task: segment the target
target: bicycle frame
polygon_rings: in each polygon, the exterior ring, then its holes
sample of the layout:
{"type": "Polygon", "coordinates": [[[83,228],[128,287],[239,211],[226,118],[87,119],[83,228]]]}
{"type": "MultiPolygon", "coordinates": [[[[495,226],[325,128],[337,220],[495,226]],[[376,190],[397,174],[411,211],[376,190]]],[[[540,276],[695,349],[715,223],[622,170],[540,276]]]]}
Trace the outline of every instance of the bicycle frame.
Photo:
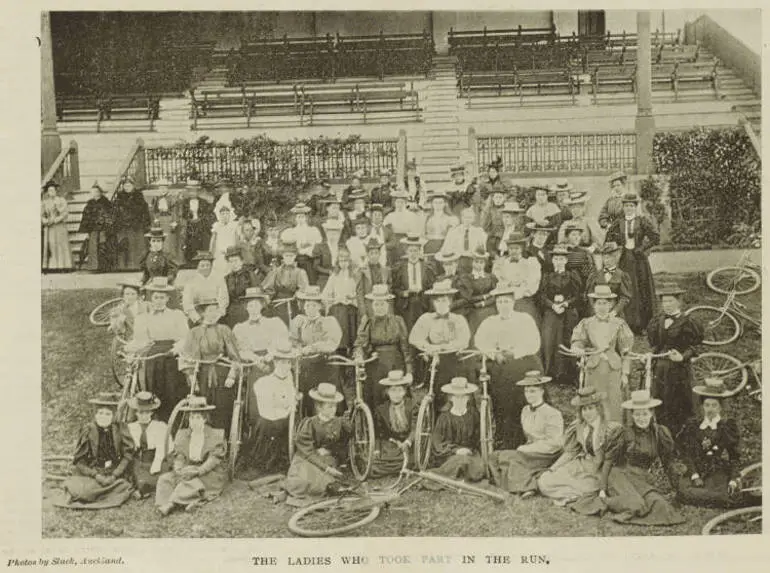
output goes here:
{"type": "Polygon", "coordinates": [[[585,387],[585,383],[587,364],[587,360],[589,356],[600,354],[606,351],[601,349],[586,350],[582,353],[578,354],[574,350],[563,345],[560,345],[559,350],[562,355],[578,358],[579,379],[578,380],[578,389],[581,389],[585,387]]]}
{"type": "Polygon", "coordinates": [[[670,354],[668,352],[659,354],[647,353],[634,353],[630,352],[626,355],[631,359],[640,361],[644,363],[645,375],[644,389],[649,390],[651,389],[652,381],[652,363],[653,359],[666,357],[670,354]]]}

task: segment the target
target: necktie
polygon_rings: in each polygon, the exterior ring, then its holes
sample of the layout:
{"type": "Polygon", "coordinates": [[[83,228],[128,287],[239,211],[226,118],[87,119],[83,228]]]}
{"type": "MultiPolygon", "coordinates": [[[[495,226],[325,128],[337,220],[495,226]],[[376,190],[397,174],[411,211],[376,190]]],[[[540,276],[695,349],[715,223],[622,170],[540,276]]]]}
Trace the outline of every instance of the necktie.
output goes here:
{"type": "Polygon", "coordinates": [[[587,432],[585,448],[587,453],[592,456],[594,455],[594,447],[593,443],[594,431],[594,427],[591,425],[589,425],[588,434],[587,432]]]}
{"type": "Polygon", "coordinates": [[[146,451],[148,449],[147,432],[147,425],[141,423],[140,450],[146,451]]]}
{"type": "Polygon", "coordinates": [[[469,236],[470,232],[470,228],[466,228],[464,234],[464,240],[463,247],[465,252],[468,252],[470,249],[470,238],[469,236]]]}
{"type": "Polygon", "coordinates": [[[411,270],[411,280],[412,286],[416,289],[418,288],[417,281],[417,274],[416,263],[412,263],[410,264],[411,270]]]}

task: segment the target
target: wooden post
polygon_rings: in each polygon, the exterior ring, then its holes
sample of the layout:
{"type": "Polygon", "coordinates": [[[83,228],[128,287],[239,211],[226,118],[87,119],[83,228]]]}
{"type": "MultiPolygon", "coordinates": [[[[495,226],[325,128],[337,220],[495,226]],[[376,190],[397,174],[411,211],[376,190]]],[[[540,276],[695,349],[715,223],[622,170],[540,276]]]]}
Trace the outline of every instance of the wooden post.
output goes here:
{"type": "Polygon", "coordinates": [[[69,144],[70,152],[70,177],[73,186],[72,191],[78,190],[81,188],[79,167],[79,158],[78,145],[75,140],[71,140],[69,144]]]}
{"type": "Polygon", "coordinates": [[[136,182],[137,188],[145,187],[148,183],[147,178],[145,156],[145,145],[142,138],[138,138],[136,143],[138,147],[136,161],[136,170],[134,174],[134,178],[136,182]]]}
{"type": "Polygon", "coordinates": [[[403,129],[399,130],[397,149],[397,180],[400,186],[405,181],[406,175],[407,142],[406,130],[403,129]]]}
{"type": "Polygon", "coordinates": [[[62,149],[61,139],[57,130],[56,102],[55,93],[50,12],[42,12],[41,17],[41,81],[42,115],[41,146],[41,175],[45,175],[58,156],[62,149]]]}
{"type": "Polygon", "coordinates": [[[477,177],[479,169],[477,163],[477,150],[476,131],[474,127],[468,127],[468,155],[470,159],[470,164],[468,167],[470,171],[470,178],[477,177]]]}
{"type": "Polygon", "coordinates": [[[637,114],[635,124],[636,135],[637,169],[637,174],[646,175],[652,172],[653,163],[652,158],[653,141],[655,133],[655,122],[652,107],[652,91],[651,76],[652,72],[651,57],[650,16],[649,11],[641,10],[637,12],[637,61],[636,72],[637,114]]]}

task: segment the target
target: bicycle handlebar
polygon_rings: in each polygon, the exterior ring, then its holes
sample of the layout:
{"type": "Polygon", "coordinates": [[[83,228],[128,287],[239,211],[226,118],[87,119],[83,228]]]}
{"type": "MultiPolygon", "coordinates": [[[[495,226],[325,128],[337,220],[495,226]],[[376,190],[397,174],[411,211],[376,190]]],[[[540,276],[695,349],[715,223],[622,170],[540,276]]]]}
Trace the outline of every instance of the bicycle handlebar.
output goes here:
{"type": "Polygon", "coordinates": [[[576,357],[581,356],[591,356],[595,355],[600,354],[606,351],[608,349],[584,349],[582,353],[578,354],[574,349],[567,347],[563,345],[559,345],[559,352],[564,355],[572,356],[576,357]]]}
{"type": "Polygon", "coordinates": [[[349,358],[339,355],[333,355],[329,357],[329,364],[339,366],[360,366],[372,362],[378,358],[378,354],[375,352],[368,359],[362,360],[353,359],[349,358]]]}
{"type": "Polygon", "coordinates": [[[658,354],[648,353],[640,353],[630,352],[625,355],[632,359],[639,360],[646,360],[650,358],[656,358],[667,357],[671,351],[666,351],[668,352],[658,354]]]}
{"type": "Polygon", "coordinates": [[[475,357],[483,357],[492,360],[493,358],[492,356],[480,350],[474,349],[468,349],[466,350],[462,350],[457,353],[461,356],[461,360],[466,360],[475,357]]]}

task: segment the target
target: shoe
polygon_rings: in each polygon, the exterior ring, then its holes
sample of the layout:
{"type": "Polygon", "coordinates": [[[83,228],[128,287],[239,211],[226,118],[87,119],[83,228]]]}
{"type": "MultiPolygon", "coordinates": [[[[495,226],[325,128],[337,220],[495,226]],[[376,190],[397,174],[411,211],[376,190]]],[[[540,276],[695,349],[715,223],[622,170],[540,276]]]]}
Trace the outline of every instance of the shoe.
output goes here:
{"type": "Polygon", "coordinates": [[[520,495],[520,499],[523,500],[530,498],[535,496],[535,492],[531,490],[527,491],[526,491],[521,494],[520,495]]]}
{"type": "Polygon", "coordinates": [[[139,501],[144,498],[143,497],[143,496],[138,490],[134,490],[131,495],[131,496],[134,500],[139,501]]]}
{"type": "Polygon", "coordinates": [[[157,507],[158,512],[164,517],[169,515],[173,508],[173,504],[169,503],[157,507]]]}

